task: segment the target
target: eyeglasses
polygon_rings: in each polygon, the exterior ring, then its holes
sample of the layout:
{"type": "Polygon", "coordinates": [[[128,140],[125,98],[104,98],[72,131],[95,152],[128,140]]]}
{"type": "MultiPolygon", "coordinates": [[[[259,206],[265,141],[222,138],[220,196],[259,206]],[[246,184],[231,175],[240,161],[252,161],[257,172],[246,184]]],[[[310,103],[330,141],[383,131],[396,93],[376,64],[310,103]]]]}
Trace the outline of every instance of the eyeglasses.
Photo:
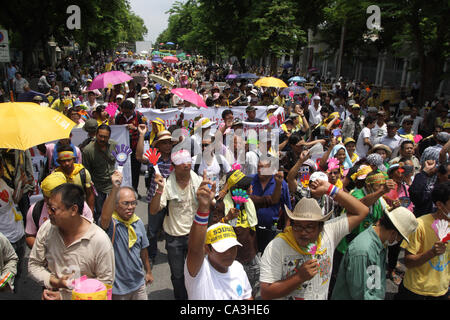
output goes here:
{"type": "Polygon", "coordinates": [[[331,175],[339,175],[339,171],[332,171],[328,173],[331,175]]]}
{"type": "Polygon", "coordinates": [[[125,207],[131,206],[130,205],[134,207],[135,205],[136,207],[138,202],[135,200],[133,201],[124,201],[120,203],[125,207]]]}
{"type": "Polygon", "coordinates": [[[315,231],[316,230],[316,226],[312,225],[307,225],[309,226],[304,227],[300,225],[290,225],[292,226],[292,230],[299,232],[304,231],[308,233],[311,233],[315,231]]]}

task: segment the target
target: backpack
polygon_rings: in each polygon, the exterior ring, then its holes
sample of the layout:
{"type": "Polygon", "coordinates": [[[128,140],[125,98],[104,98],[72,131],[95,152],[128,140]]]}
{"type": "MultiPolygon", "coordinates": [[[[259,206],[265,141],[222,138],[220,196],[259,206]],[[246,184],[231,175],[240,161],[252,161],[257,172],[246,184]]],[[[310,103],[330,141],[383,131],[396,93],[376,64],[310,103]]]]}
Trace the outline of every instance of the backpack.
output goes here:
{"type": "MultiPolygon", "coordinates": [[[[39,222],[44,204],[44,199],[43,199],[39,201],[35,204],[35,205],[32,212],[32,217],[37,230],[39,227],[39,222]]],[[[80,178],[83,186],[83,190],[85,189],[86,177],[86,171],[84,167],[79,173],[80,173],[80,178]]]]}
{"type": "Polygon", "coordinates": [[[45,204],[44,199],[42,199],[36,203],[32,211],[32,217],[37,230],[39,229],[39,222],[44,204],[45,204]]]}

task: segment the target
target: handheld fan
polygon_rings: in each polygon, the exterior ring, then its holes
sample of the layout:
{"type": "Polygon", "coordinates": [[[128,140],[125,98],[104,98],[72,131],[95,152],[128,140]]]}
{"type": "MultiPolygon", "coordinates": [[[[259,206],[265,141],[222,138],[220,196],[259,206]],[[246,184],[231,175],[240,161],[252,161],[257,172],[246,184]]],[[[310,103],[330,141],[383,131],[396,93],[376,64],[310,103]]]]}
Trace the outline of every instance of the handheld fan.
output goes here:
{"type": "Polygon", "coordinates": [[[114,117],[116,112],[118,108],[119,107],[117,103],[111,102],[110,102],[105,109],[105,111],[111,116],[109,117],[114,117]]]}
{"type": "Polygon", "coordinates": [[[114,156],[118,163],[118,170],[121,174],[122,173],[124,164],[125,164],[129,156],[132,152],[131,148],[124,144],[119,145],[116,146],[115,151],[112,151],[112,155],[114,156]]]}
{"type": "MultiPolygon", "coordinates": [[[[446,237],[448,242],[449,239],[448,235],[450,234],[450,229],[448,226],[448,222],[449,221],[436,219],[432,224],[431,226],[434,231],[439,239],[439,241],[443,241],[446,237]]],[[[439,256],[439,262],[443,262],[444,257],[444,253],[439,256]]]]}
{"type": "Polygon", "coordinates": [[[156,148],[150,148],[145,154],[149,161],[154,167],[155,171],[158,175],[162,175],[161,174],[157,165],[158,161],[161,156],[161,155],[157,150],[156,148]]]}
{"type": "MultiPolygon", "coordinates": [[[[236,189],[232,191],[232,199],[234,202],[236,206],[236,209],[241,210],[241,205],[245,205],[245,203],[249,201],[248,200],[249,197],[246,191],[247,190],[240,189],[236,189]]],[[[237,224],[237,218],[230,220],[229,223],[232,226],[236,226],[237,224]]]]}
{"type": "Polygon", "coordinates": [[[232,191],[232,198],[236,205],[236,207],[239,211],[241,206],[241,205],[247,202],[249,197],[248,196],[246,190],[240,189],[236,189],[232,191]]]}
{"type": "Polygon", "coordinates": [[[313,259],[314,259],[317,251],[317,245],[314,243],[309,243],[307,247],[306,248],[308,253],[311,254],[312,258],[313,259]]]}

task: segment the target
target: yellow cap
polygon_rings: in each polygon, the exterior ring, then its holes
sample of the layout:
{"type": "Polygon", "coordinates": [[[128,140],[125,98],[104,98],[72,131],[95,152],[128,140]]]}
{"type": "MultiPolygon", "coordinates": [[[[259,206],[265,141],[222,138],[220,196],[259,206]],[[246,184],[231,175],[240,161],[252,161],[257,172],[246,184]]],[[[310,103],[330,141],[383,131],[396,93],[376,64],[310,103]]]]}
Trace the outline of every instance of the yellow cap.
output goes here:
{"type": "Polygon", "coordinates": [[[52,190],[62,184],[66,183],[67,181],[65,175],[61,172],[54,172],[45,178],[41,183],[41,188],[45,197],[50,197],[51,193],[52,190]]]}

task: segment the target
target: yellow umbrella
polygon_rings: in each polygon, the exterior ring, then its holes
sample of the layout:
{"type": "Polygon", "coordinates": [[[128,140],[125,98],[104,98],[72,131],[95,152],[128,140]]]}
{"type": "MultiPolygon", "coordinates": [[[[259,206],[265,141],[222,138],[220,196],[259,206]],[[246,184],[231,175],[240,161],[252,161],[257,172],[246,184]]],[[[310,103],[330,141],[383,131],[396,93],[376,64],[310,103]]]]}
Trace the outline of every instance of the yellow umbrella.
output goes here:
{"type": "Polygon", "coordinates": [[[10,102],[8,103],[0,103],[0,148],[26,150],[34,146],[44,143],[60,139],[69,138],[70,133],[75,123],[61,113],[50,108],[40,106],[34,103],[24,102],[10,102]]]}
{"type": "Polygon", "coordinates": [[[265,77],[258,80],[254,83],[255,86],[262,87],[274,87],[279,88],[284,87],[288,87],[285,82],[280,79],[273,77],[265,77]]]}
{"type": "Polygon", "coordinates": [[[172,84],[164,78],[160,76],[154,74],[150,74],[148,77],[152,80],[158,83],[163,85],[164,86],[168,86],[166,87],[172,88],[172,84]]]}

